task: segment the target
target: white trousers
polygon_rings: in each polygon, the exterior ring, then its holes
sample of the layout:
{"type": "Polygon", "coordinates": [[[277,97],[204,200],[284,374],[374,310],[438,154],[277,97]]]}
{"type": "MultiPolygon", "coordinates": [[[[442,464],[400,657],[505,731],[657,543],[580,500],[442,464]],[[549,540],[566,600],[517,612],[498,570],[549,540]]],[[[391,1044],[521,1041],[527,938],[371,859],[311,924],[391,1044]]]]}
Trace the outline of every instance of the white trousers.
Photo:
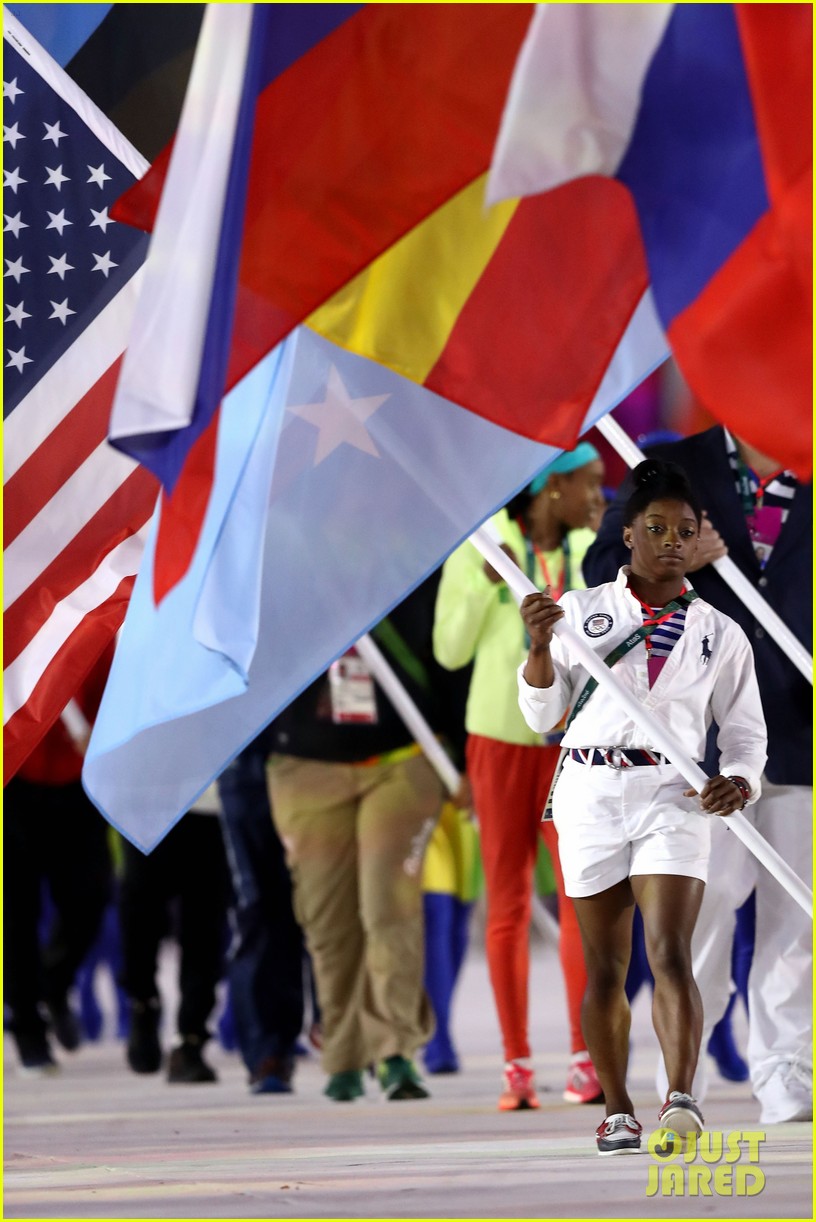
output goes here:
{"type": "MultiPolygon", "coordinates": [[[[736,921],[735,912],[756,887],[756,931],[754,955],[748,983],[749,1005],[749,1036],[747,1052],[753,1092],[762,1105],[763,1090],[778,1066],[791,1061],[812,1076],[812,926],[808,916],[720,818],[713,817],[710,866],[704,897],[692,942],[693,972],[703,999],[704,1023],[700,1060],[694,1083],[695,1097],[702,1101],[706,1090],[706,1047],[712,1030],[726,1010],[731,990],[731,954],[736,921]]],[[[809,887],[812,883],[812,788],[801,786],[776,786],[764,780],[762,796],[744,815],[809,887]]],[[[658,1092],[664,1099],[667,1083],[662,1063],[658,1071],[658,1092]]]]}

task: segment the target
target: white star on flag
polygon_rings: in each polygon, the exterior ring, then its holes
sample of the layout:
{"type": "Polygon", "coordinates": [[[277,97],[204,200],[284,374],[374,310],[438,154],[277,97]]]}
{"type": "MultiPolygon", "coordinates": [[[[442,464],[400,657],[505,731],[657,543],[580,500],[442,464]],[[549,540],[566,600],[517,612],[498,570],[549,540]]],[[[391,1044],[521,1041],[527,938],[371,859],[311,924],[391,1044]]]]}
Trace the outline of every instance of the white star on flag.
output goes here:
{"type": "Polygon", "coordinates": [[[10,359],[7,363],[7,368],[12,367],[17,369],[22,373],[24,365],[32,362],[31,358],[25,356],[25,346],[16,351],[8,349],[7,351],[10,359]]]}
{"type": "Polygon", "coordinates": [[[91,207],[91,210],[94,220],[90,223],[89,228],[98,227],[106,234],[107,226],[116,223],[108,216],[108,208],[107,206],[101,211],[97,211],[91,207]]]}
{"type": "Polygon", "coordinates": [[[94,254],[95,263],[91,269],[93,271],[101,271],[107,278],[111,269],[119,265],[110,259],[110,250],[103,255],[94,254]]]}
{"type": "Polygon", "coordinates": [[[50,223],[46,226],[46,230],[56,229],[61,237],[65,227],[74,224],[65,217],[65,208],[58,213],[46,212],[50,219],[50,223]]]}
{"type": "Polygon", "coordinates": [[[11,275],[19,285],[21,275],[27,273],[31,270],[23,266],[22,256],[15,261],[5,260],[8,268],[4,274],[4,278],[11,275]]]}
{"type": "Polygon", "coordinates": [[[24,302],[20,302],[18,306],[7,305],[8,314],[5,320],[6,323],[16,323],[17,327],[20,328],[24,319],[32,316],[24,310],[24,302]]]}
{"type": "Polygon", "coordinates": [[[364,423],[389,398],[390,394],[355,399],[350,396],[336,367],[331,365],[328,377],[325,397],[321,402],[287,407],[289,412],[315,426],[319,429],[314,466],[318,465],[335,449],[344,442],[377,458],[379,453],[364,423]]]}
{"type": "Polygon", "coordinates": [[[54,185],[59,192],[63,183],[71,180],[69,177],[63,174],[63,169],[61,165],[54,169],[46,167],[48,177],[46,179],[44,185],[54,185]]]}
{"type": "Polygon", "coordinates": [[[69,264],[67,260],[67,255],[63,253],[58,260],[52,256],[48,256],[52,264],[52,266],[46,274],[57,274],[63,281],[67,271],[74,270],[74,266],[69,264]]]}
{"type": "Polygon", "coordinates": [[[12,233],[15,238],[19,236],[20,229],[29,228],[28,224],[21,220],[21,212],[18,212],[14,217],[4,214],[4,219],[5,223],[3,231],[12,233]]]}
{"type": "Polygon", "coordinates": [[[49,319],[58,319],[64,326],[67,321],[67,316],[75,314],[77,312],[69,308],[67,297],[62,303],[50,302],[54,312],[49,317],[49,319]]]}
{"type": "Polygon", "coordinates": [[[9,99],[12,105],[15,103],[17,97],[25,92],[20,89],[17,84],[17,77],[9,82],[3,82],[3,97],[9,99]]]}
{"type": "MultiPolygon", "coordinates": [[[[44,6],[12,6],[22,15],[22,25],[7,3],[3,10],[4,125],[10,128],[3,146],[3,231],[4,413],[3,448],[6,514],[4,552],[4,752],[7,777],[13,774],[75,692],[77,676],[85,674],[122,618],[156,495],[153,482],[104,442],[120,357],[126,347],[149,238],[134,227],[112,224],[101,238],[90,211],[111,205],[148,169],[148,164],[109,118],[29,34],[27,15],[44,6]],[[107,278],[91,272],[94,251],[108,251],[115,266],[107,278]],[[87,184],[90,165],[104,185],[87,184]]],[[[46,26],[70,26],[81,7],[46,6],[46,26]]]]}
{"type": "Polygon", "coordinates": [[[110,176],[105,173],[104,167],[104,163],[95,168],[88,165],[90,176],[87,181],[89,183],[94,183],[103,189],[105,181],[111,181],[110,176]]]}
{"type": "Polygon", "coordinates": [[[28,180],[22,178],[20,173],[19,166],[13,170],[8,171],[4,171],[4,188],[8,187],[16,194],[19,186],[26,184],[28,180]]]}
{"type": "Polygon", "coordinates": [[[67,137],[67,133],[63,132],[60,127],[59,121],[53,124],[44,123],[47,133],[43,136],[43,140],[51,140],[57,148],[59,145],[59,140],[67,137]]]}
{"type": "Polygon", "coordinates": [[[18,124],[16,123],[11,127],[4,126],[3,143],[9,142],[15,150],[18,141],[27,138],[18,130],[18,124]]]}

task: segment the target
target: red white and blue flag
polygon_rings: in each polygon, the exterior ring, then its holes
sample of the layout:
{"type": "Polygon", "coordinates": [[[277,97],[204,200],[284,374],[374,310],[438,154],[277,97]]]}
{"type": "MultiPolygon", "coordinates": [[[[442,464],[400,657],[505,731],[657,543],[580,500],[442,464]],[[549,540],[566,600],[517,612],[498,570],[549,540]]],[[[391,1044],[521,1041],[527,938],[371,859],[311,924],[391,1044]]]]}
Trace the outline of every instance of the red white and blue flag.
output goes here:
{"type": "Polygon", "coordinates": [[[543,5],[537,9],[517,66],[493,164],[489,197],[493,200],[546,191],[592,174],[613,177],[627,187],[635,204],[657,310],[679,366],[704,407],[749,442],[807,479],[812,471],[811,110],[812,62],[812,9],[798,4],[543,5]]]}
{"type": "Polygon", "coordinates": [[[4,12],[4,771],[8,778],[69,701],[122,621],[143,545],[140,534],[152,512],[158,490],[153,477],[110,449],[106,436],[120,358],[127,342],[147,240],[109,217],[112,202],[146,170],[145,161],[27,33],[11,13],[4,12]]]}

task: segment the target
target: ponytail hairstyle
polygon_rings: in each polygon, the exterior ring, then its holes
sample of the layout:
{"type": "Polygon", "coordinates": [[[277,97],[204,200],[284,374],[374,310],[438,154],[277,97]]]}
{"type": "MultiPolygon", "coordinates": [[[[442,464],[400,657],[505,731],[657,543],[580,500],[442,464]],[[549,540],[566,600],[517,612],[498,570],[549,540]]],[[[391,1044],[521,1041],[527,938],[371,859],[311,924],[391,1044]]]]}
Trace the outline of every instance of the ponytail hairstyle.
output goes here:
{"type": "Polygon", "coordinates": [[[670,500],[688,504],[694,513],[699,529],[702,521],[702,508],[683,468],[674,462],[650,458],[639,463],[632,472],[633,490],[626,503],[624,511],[624,526],[630,526],[638,515],[645,511],[649,504],[657,500],[670,500]]]}

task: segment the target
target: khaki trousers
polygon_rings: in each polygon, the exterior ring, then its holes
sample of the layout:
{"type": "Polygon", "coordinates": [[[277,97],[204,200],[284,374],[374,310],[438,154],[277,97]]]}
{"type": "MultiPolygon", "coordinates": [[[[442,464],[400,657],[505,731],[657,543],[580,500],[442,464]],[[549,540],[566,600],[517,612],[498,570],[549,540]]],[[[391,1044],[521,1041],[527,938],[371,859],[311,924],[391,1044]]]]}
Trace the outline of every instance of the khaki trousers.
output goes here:
{"type": "Polygon", "coordinates": [[[285,848],[292,877],[295,914],[302,927],[312,959],[323,1025],[323,1065],[327,1074],[360,1068],[396,1053],[411,1058],[433,1033],[432,1009],[423,988],[423,933],[421,871],[424,851],[443,802],[443,786],[424,757],[418,755],[398,762],[348,765],[272,755],[268,772],[273,819],[285,848]]]}

